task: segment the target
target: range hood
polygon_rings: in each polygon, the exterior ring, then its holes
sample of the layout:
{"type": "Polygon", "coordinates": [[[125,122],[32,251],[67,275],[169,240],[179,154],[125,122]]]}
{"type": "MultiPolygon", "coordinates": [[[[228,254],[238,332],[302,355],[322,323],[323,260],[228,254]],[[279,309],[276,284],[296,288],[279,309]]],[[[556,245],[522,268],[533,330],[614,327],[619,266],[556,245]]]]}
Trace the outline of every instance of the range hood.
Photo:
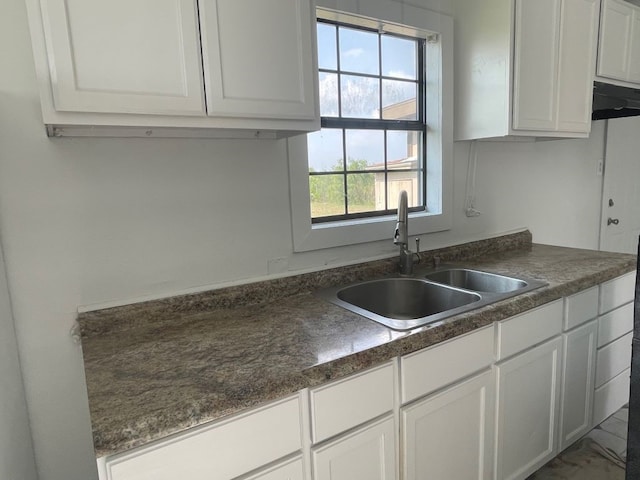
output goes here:
{"type": "Polygon", "coordinates": [[[595,81],[594,84],[592,120],[598,120],[610,118],[616,118],[640,115],[640,89],[629,88],[595,81]]]}

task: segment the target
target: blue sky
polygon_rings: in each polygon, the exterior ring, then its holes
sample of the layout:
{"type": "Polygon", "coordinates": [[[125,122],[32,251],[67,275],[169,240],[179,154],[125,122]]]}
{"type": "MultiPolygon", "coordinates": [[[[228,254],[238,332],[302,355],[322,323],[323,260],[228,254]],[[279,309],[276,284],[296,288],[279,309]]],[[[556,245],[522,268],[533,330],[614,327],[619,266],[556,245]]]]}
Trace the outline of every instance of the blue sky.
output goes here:
{"type": "MultiPolygon", "coordinates": [[[[365,32],[338,26],[340,38],[340,53],[336,46],[336,25],[318,23],[318,46],[319,68],[336,69],[338,53],[342,70],[377,75],[381,72],[378,48],[378,35],[374,32],[365,32]]],[[[379,118],[378,80],[352,76],[343,76],[343,114],[354,117],[379,118]]],[[[416,79],[416,61],[415,42],[385,34],[381,40],[382,52],[382,74],[400,79],[416,79]]],[[[341,131],[326,130],[308,135],[309,155],[309,165],[317,171],[329,170],[343,156],[341,131]]],[[[347,133],[347,158],[367,159],[368,164],[382,163],[384,159],[384,135],[382,131],[371,131],[359,130],[347,133]]],[[[320,93],[321,115],[337,115],[337,75],[320,73],[320,93]]],[[[399,81],[383,81],[383,104],[389,104],[415,97],[415,83],[399,81]]],[[[406,157],[406,134],[402,132],[390,132],[387,140],[389,161],[406,157]]]]}

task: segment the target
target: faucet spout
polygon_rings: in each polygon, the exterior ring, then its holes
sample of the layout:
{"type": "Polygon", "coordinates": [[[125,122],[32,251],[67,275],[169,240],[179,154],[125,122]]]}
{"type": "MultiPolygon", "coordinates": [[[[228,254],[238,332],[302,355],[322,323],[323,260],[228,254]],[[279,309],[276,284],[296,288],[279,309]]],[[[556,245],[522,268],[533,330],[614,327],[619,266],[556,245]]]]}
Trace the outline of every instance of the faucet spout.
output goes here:
{"type": "MultiPolygon", "coordinates": [[[[398,215],[393,240],[395,244],[400,246],[399,270],[401,274],[411,275],[414,263],[418,263],[420,259],[419,251],[415,254],[408,249],[408,199],[407,192],[403,190],[399,193],[398,206],[398,215]]],[[[419,239],[415,239],[418,246],[419,239]]]]}
{"type": "Polygon", "coordinates": [[[394,237],[394,244],[407,247],[408,241],[408,199],[406,191],[402,190],[399,195],[398,204],[398,213],[396,227],[394,237]]]}

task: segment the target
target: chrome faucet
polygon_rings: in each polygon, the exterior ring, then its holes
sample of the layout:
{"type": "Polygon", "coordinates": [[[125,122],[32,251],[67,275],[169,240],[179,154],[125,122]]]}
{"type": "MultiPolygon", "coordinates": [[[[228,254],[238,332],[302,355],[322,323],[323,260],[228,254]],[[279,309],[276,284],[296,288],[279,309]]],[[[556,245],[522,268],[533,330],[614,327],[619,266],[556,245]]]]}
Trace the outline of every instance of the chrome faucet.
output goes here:
{"type": "Polygon", "coordinates": [[[399,195],[398,204],[398,213],[397,222],[393,239],[395,244],[400,246],[399,270],[401,274],[412,274],[414,264],[420,262],[420,250],[419,243],[420,239],[416,237],[416,252],[411,252],[408,248],[408,201],[407,192],[402,190],[399,195]]]}

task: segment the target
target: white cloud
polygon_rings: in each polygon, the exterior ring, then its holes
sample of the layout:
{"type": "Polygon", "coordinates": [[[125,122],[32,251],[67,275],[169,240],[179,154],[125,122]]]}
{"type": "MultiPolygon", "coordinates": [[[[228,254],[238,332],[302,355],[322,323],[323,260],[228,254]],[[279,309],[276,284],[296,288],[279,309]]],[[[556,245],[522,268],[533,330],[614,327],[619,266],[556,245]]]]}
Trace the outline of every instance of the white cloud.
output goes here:
{"type": "Polygon", "coordinates": [[[364,53],[364,49],[360,48],[353,48],[348,50],[343,54],[347,57],[358,57],[364,53]]]}
{"type": "Polygon", "coordinates": [[[401,70],[392,70],[388,72],[388,76],[405,79],[413,79],[412,75],[408,74],[401,70]]]}

